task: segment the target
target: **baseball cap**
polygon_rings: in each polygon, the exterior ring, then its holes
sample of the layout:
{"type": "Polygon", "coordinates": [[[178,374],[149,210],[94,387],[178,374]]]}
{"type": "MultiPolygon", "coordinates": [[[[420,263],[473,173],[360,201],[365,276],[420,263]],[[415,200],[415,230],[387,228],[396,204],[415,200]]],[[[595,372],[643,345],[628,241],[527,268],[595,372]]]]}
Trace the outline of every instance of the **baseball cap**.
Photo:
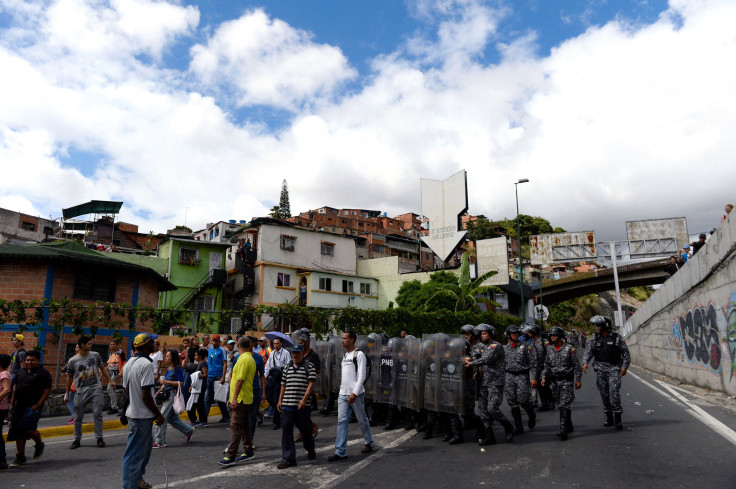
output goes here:
{"type": "Polygon", "coordinates": [[[258,340],[261,341],[268,341],[267,337],[263,336],[258,340]]]}
{"type": "Polygon", "coordinates": [[[235,341],[231,339],[231,340],[228,341],[227,344],[235,344],[235,341]]]}
{"type": "Polygon", "coordinates": [[[137,348],[146,344],[150,341],[152,341],[158,338],[158,335],[156,334],[141,333],[136,336],[132,345],[137,348]]]}
{"type": "Polygon", "coordinates": [[[291,353],[296,353],[303,352],[304,350],[302,346],[298,344],[291,348],[291,353]]]}
{"type": "Polygon", "coordinates": [[[214,340],[218,340],[219,341],[221,339],[219,334],[214,334],[216,335],[213,335],[211,339],[214,341],[214,340]]]}
{"type": "Polygon", "coordinates": [[[16,339],[22,342],[23,340],[24,342],[24,336],[21,334],[16,334],[14,335],[15,339],[16,339]]]}

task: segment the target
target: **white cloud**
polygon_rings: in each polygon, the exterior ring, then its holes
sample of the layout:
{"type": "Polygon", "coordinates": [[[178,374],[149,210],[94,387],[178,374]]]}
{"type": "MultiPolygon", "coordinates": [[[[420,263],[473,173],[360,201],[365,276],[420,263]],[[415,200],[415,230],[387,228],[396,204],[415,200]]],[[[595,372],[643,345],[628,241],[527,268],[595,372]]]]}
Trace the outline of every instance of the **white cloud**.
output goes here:
{"type": "Polygon", "coordinates": [[[731,61],[736,58],[736,5],[728,1],[673,1],[671,10],[651,25],[633,26],[617,19],[560,44],[546,58],[535,55],[533,31],[505,44],[495,38],[505,13],[472,1],[422,2],[412,12],[427,22],[426,32],[414,33],[405,44],[372,60],[371,73],[347,94],[340,85],[356,76],[339,47],[315,43],[311,35],[257,10],[215,27],[207,42],[193,47],[189,72],[162,66],[161,54],[198,36],[198,10],[164,2],[103,3],[60,0],[48,4],[0,0],[4,13],[14,16],[13,27],[0,31],[0,72],[14,74],[0,78],[0,207],[15,205],[45,215],[90,199],[124,199],[122,218],[158,232],[184,222],[195,228],[220,219],[245,219],[264,214],[278,199],[282,179],[288,179],[293,213],[325,205],[380,209],[392,214],[419,210],[419,177],[443,179],[464,167],[469,173],[470,212],[500,218],[515,215],[513,182],[524,176],[532,181],[519,187],[521,212],[548,217],[554,225],[573,230],[596,228],[602,238],[623,237],[625,220],[686,215],[692,232],[717,225],[724,202],[733,201],[736,119],[736,68],[731,61]],[[264,125],[239,123],[229,111],[255,104],[292,111],[293,118],[276,132],[264,125]],[[102,155],[92,171],[79,172],[61,157],[71,149],[102,155]],[[495,65],[483,61],[481,54],[492,43],[502,56],[495,65]]]}
{"type": "Polygon", "coordinates": [[[192,55],[191,70],[207,85],[220,85],[227,90],[234,87],[238,104],[242,106],[260,104],[290,109],[295,109],[310,98],[329,96],[341,83],[354,77],[355,73],[338,47],[313,43],[308,33],[293,28],[281,20],[269,18],[263,10],[252,10],[236,20],[226,22],[219,26],[205,46],[198,44],[191,49],[192,55]]]}

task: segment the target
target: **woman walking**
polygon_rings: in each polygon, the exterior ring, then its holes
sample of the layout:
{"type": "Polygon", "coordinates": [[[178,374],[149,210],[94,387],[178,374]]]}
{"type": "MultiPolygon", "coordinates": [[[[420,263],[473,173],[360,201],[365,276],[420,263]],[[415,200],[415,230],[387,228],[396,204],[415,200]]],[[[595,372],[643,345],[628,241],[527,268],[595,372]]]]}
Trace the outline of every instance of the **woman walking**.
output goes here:
{"type": "MultiPolygon", "coordinates": [[[[197,351],[195,358],[197,365],[195,372],[198,374],[200,381],[197,389],[190,389],[190,395],[197,395],[196,403],[191,403],[192,405],[188,412],[188,416],[190,420],[191,425],[199,428],[207,426],[208,418],[208,414],[205,408],[205,398],[207,374],[207,350],[202,349],[197,351]],[[197,420],[199,414],[199,420],[197,420]]],[[[196,385],[192,382],[192,388],[196,385]]]]}
{"type": "Polygon", "coordinates": [[[160,448],[166,446],[166,438],[167,424],[170,424],[186,436],[186,443],[189,443],[192,437],[194,429],[181,420],[173,407],[174,402],[176,395],[184,380],[184,372],[180,364],[178,351],[174,349],[166,350],[164,360],[164,364],[167,369],[165,377],[160,381],[162,385],[156,395],[157,397],[161,396],[165,399],[161,411],[164,421],[161,425],[156,428],[155,441],[152,448],[160,448]]]}

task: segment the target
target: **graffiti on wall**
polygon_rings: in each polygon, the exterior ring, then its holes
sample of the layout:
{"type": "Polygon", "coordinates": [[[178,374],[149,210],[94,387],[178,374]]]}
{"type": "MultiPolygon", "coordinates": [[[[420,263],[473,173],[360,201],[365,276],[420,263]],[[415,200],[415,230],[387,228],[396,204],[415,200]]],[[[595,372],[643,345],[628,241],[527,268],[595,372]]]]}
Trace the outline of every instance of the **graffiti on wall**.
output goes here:
{"type": "Polygon", "coordinates": [[[673,319],[672,334],[672,345],[676,353],[676,361],[680,364],[687,362],[694,366],[706,369],[715,375],[720,376],[725,371],[729,380],[733,379],[736,375],[736,292],[732,292],[726,307],[722,307],[712,302],[705,305],[696,305],[683,314],[673,319]]]}

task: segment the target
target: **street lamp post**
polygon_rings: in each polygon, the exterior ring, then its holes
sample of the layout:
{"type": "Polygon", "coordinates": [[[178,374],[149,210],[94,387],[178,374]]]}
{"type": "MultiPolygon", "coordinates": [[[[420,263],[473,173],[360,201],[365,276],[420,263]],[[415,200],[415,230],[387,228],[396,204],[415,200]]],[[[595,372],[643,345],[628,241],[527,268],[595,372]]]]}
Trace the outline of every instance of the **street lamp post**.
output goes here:
{"type": "Polygon", "coordinates": [[[517,212],[517,230],[518,252],[520,276],[520,288],[521,310],[521,317],[523,323],[526,319],[526,309],[524,301],[524,283],[523,262],[521,248],[521,235],[520,218],[518,198],[518,184],[527,183],[530,179],[522,178],[515,183],[516,202],[517,212]]]}

